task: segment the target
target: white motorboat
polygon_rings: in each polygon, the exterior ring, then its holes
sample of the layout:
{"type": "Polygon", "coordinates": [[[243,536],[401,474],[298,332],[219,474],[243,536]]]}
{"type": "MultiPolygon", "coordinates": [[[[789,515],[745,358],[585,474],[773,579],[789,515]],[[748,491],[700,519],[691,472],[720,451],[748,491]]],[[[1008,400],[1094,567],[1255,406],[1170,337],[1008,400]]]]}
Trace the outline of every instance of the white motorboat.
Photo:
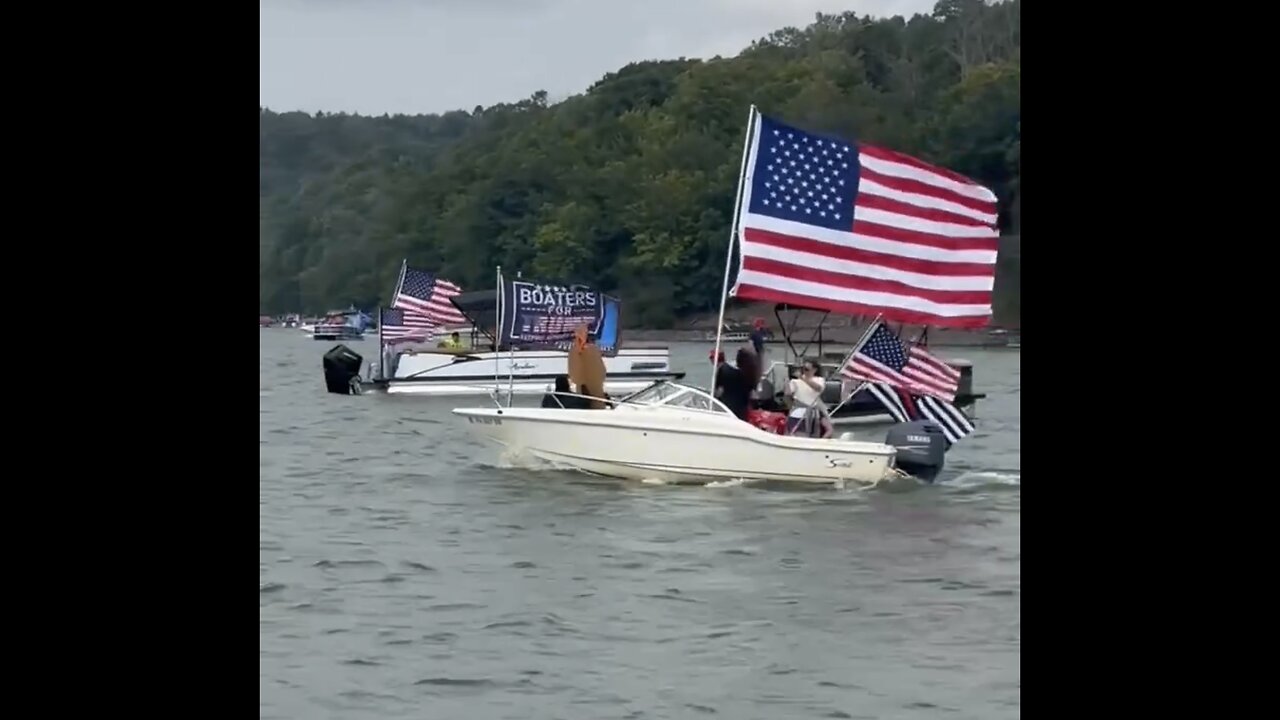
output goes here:
{"type": "Polygon", "coordinates": [[[659,480],[669,482],[702,482],[733,479],[833,484],[851,481],[873,483],[894,475],[896,448],[886,443],[771,434],[739,419],[702,389],[663,380],[604,409],[498,407],[453,409],[453,414],[466,419],[470,429],[518,453],[526,453],[546,462],[591,473],[635,480],[659,480]]]}
{"type": "MultiPolygon", "coordinates": [[[[967,326],[991,317],[989,293],[994,283],[995,253],[984,249],[996,235],[995,193],[955,174],[897,154],[807,132],[761,115],[751,107],[726,262],[715,350],[720,350],[728,298],[796,304],[826,312],[857,314],[869,309],[904,322],[923,317],[940,326],[967,326]],[[912,214],[937,205],[932,198],[899,190],[893,175],[960,201],[946,205],[962,222],[925,221],[912,214]],[[966,254],[920,263],[940,238],[955,246],[974,245],[966,254]],[[963,261],[962,272],[902,271],[899,260],[921,269],[963,261]],[[739,242],[737,281],[729,291],[734,241],[739,242]],[[875,171],[862,176],[859,169],[864,158],[875,171]],[[906,223],[886,230],[876,223],[906,223]],[[870,232],[888,235],[887,239],[867,238],[870,232]]],[[[680,481],[735,479],[814,483],[875,482],[906,473],[929,482],[939,474],[951,441],[940,423],[924,418],[891,425],[882,443],[794,434],[819,407],[799,408],[801,424],[777,434],[743,421],[704,390],[665,381],[603,409],[537,408],[461,408],[453,410],[473,430],[516,451],[577,470],[633,479],[680,481]]],[[[899,371],[907,362],[906,351],[877,344],[872,358],[886,373],[899,371]]],[[[852,359],[872,337],[870,328],[849,355],[852,359]]]]}

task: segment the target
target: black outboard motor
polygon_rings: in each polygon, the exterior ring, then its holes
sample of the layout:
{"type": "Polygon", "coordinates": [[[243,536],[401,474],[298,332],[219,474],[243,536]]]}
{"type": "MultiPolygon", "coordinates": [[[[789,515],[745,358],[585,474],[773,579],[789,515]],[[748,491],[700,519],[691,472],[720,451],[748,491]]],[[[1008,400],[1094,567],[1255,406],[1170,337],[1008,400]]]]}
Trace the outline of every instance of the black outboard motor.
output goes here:
{"type": "Polygon", "coordinates": [[[896,468],[925,482],[933,482],[942,470],[949,443],[940,425],[930,420],[918,420],[910,422],[894,424],[887,432],[885,443],[897,449],[896,468]]]}
{"type": "Polygon", "coordinates": [[[360,370],[363,360],[362,356],[345,346],[340,344],[334,347],[323,356],[323,366],[327,392],[344,395],[353,394],[360,394],[360,370]]]}

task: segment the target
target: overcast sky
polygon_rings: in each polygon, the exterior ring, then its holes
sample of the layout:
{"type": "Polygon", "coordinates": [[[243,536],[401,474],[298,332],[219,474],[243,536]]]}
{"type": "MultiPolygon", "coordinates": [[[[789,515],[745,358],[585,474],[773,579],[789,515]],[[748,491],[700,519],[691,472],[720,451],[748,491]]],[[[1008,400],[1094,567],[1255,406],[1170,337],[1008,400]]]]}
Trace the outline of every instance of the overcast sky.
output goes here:
{"type": "Polygon", "coordinates": [[[850,10],[879,17],[930,11],[936,0],[260,0],[260,104],[276,111],[387,113],[430,113],[517,101],[545,88],[553,101],[582,91],[605,74],[636,60],[733,56],[752,41],[786,25],[809,25],[816,12],[836,13],[850,10]]]}

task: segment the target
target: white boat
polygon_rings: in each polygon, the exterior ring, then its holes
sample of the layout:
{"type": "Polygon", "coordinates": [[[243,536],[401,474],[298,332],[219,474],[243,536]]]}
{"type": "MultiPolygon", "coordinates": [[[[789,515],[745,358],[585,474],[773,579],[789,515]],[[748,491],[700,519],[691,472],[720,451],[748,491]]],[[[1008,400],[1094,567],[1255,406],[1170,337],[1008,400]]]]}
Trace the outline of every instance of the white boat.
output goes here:
{"type": "Polygon", "coordinates": [[[486,438],[519,453],[526,453],[549,463],[596,474],[636,480],[657,480],[680,483],[738,479],[831,484],[851,481],[873,483],[894,475],[896,448],[885,443],[772,434],[738,419],[725,405],[698,388],[663,380],[605,409],[526,408],[518,407],[460,408],[451,411],[466,420],[470,428],[486,438]]]}
{"type": "MultiPolygon", "coordinates": [[[[505,339],[495,347],[493,328],[498,326],[496,305],[500,301],[498,290],[464,292],[448,299],[471,324],[466,327],[451,327],[431,334],[426,346],[385,351],[371,385],[390,394],[441,396],[486,395],[494,390],[496,381],[501,392],[513,395],[540,395],[554,389],[555,378],[566,373],[568,351],[536,345],[529,346],[511,340],[511,327],[501,333],[505,339]],[[457,332],[464,348],[429,347],[457,332]]],[[[670,349],[664,344],[628,344],[605,355],[605,393],[616,396],[629,394],[646,387],[658,380],[680,380],[685,373],[670,371],[670,349]]]]}
{"type": "MultiPolygon", "coordinates": [[[[872,483],[906,474],[930,482],[939,474],[950,442],[942,425],[926,419],[897,423],[888,429],[884,442],[857,441],[846,433],[836,440],[793,433],[807,426],[808,415],[789,431],[769,432],[736,416],[703,389],[662,381],[652,387],[602,409],[500,407],[453,409],[474,431],[521,454],[582,471],[637,480],[697,481],[733,479],[806,483],[843,484],[850,481],[872,483]]],[[[771,183],[781,183],[783,155],[798,154],[791,167],[806,159],[820,164],[818,149],[826,143],[839,157],[850,150],[847,145],[766,119],[752,105],[742,163],[717,328],[717,351],[723,338],[726,303],[731,294],[742,299],[779,302],[800,296],[815,310],[845,312],[853,305],[880,298],[878,294],[850,290],[843,281],[868,277],[859,261],[834,260],[817,274],[812,266],[775,258],[777,248],[757,238],[752,240],[752,268],[747,266],[746,240],[741,240],[738,281],[729,292],[734,243],[739,237],[742,207],[752,208],[747,177],[758,164],[761,202],[750,211],[757,231],[776,234],[767,224],[780,218],[807,233],[811,245],[851,243],[849,229],[831,229],[832,219],[800,222],[797,212],[804,201],[797,186],[790,215],[783,216],[782,200],[770,200],[788,192],[782,183],[770,192],[771,183]],[[770,143],[768,154],[760,150],[763,137],[770,143]]],[[[807,180],[822,172],[827,193],[848,192],[845,187],[848,164],[860,162],[857,153],[838,170],[815,167],[807,180]]],[[[919,161],[913,161],[894,171],[921,174],[919,161]]],[[[810,167],[805,164],[789,182],[794,185],[810,167]]],[[[871,336],[871,327],[855,347],[856,352],[871,336]]],[[[956,185],[954,173],[943,180],[956,185]]],[[[809,198],[824,187],[815,184],[809,198]]],[[[995,195],[982,187],[993,202],[995,195]]],[[[832,156],[827,166],[840,161],[832,156]]]]}
{"type": "MultiPolygon", "coordinates": [[[[441,349],[406,350],[391,360],[394,367],[392,376],[384,381],[386,393],[393,394],[448,396],[453,395],[485,395],[494,390],[496,374],[500,391],[518,395],[543,394],[553,390],[555,377],[565,374],[568,352],[553,350],[521,350],[494,352],[460,352],[441,349]]],[[[663,345],[631,345],[604,359],[606,371],[605,392],[611,395],[625,395],[647,387],[657,380],[682,378],[684,373],[670,371],[669,348],[663,345]]]]}

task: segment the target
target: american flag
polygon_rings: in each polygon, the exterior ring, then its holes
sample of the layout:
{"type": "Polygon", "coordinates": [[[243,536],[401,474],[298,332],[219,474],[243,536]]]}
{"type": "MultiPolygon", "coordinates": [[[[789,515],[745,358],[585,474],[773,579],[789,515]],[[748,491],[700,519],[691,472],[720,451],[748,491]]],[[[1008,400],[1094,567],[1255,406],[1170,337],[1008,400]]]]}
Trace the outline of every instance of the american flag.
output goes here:
{"type": "Polygon", "coordinates": [[[415,341],[425,341],[434,324],[432,320],[426,316],[413,310],[406,310],[395,308],[385,308],[381,310],[380,323],[380,332],[383,343],[388,344],[415,341]]]}
{"type": "Polygon", "coordinates": [[[955,173],[890,150],[812,134],[758,114],[751,146],[741,220],[739,271],[732,295],[741,298],[787,303],[849,315],[881,315],[890,321],[944,327],[981,327],[990,321],[998,238],[996,197],[991,190],[955,173]]]}
{"type": "Polygon", "coordinates": [[[401,277],[393,297],[392,308],[415,311],[432,320],[437,324],[456,325],[466,324],[467,320],[448,299],[461,294],[461,288],[452,282],[435,276],[428,272],[411,268],[405,265],[401,277]]]}
{"type": "Polygon", "coordinates": [[[866,385],[866,390],[881,403],[898,422],[905,422],[922,417],[932,420],[940,426],[948,441],[953,444],[974,431],[975,427],[970,419],[958,408],[948,402],[928,396],[914,395],[894,388],[887,384],[873,382],[866,385]]]}
{"type": "Polygon", "coordinates": [[[875,329],[861,346],[851,355],[840,371],[843,376],[850,379],[884,383],[923,395],[930,395],[954,401],[960,378],[960,372],[919,347],[907,348],[883,322],[877,322],[875,329]]]}

